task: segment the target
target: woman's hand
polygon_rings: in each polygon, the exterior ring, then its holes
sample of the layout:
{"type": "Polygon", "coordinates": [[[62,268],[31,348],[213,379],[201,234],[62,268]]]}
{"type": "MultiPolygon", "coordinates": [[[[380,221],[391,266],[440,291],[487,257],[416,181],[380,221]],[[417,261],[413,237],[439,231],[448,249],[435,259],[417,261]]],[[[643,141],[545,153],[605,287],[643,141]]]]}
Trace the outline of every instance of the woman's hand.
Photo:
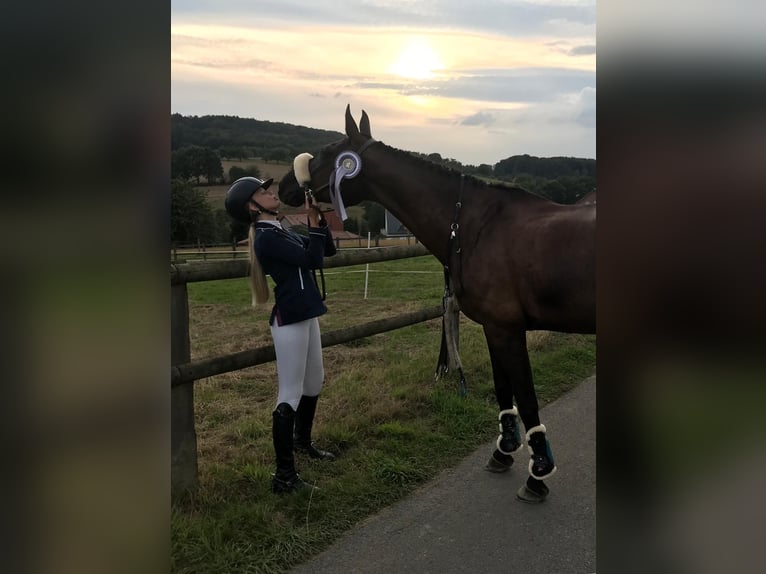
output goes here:
{"type": "Polygon", "coordinates": [[[307,210],[309,225],[311,227],[319,227],[319,222],[322,218],[321,212],[318,206],[311,200],[307,197],[305,202],[305,206],[307,210]]]}

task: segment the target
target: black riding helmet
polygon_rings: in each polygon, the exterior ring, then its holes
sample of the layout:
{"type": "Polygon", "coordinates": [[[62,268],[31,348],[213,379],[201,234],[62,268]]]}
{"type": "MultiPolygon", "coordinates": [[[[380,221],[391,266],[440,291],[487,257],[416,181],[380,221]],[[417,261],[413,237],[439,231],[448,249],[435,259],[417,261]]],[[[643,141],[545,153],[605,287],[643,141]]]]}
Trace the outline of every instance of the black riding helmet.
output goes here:
{"type": "Polygon", "coordinates": [[[226,193],[225,202],[225,209],[232,218],[243,223],[250,223],[251,219],[250,212],[247,205],[254,193],[260,188],[267,189],[273,181],[273,177],[265,180],[261,180],[255,177],[242,177],[234,182],[226,193]]]}

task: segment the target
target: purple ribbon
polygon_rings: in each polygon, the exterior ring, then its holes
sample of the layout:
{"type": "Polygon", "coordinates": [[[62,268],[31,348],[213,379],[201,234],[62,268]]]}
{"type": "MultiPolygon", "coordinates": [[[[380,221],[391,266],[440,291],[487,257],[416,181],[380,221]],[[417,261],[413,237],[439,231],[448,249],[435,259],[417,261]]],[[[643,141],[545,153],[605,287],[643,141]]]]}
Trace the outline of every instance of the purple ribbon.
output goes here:
{"type": "Polygon", "coordinates": [[[336,211],[344,222],[348,218],[342,198],[340,187],[343,179],[353,179],[361,170],[361,159],[354,151],[345,151],[337,156],[335,163],[336,168],[330,177],[330,191],[331,201],[336,211]]]}

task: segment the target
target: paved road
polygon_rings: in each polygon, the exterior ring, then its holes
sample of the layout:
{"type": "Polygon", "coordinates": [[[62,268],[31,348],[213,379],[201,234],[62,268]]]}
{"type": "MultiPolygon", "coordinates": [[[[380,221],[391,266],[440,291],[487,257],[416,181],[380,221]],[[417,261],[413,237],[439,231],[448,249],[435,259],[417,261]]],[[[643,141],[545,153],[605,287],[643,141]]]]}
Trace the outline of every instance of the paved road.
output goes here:
{"type": "Polygon", "coordinates": [[[487,472],[482,469],[495,444],[485,444],[454,468],[443,473],[404,500],[371,517],[343,536],[325,552],[291,571],[295,574],[395,574],[406,572],[422,574],[460,573],[505,574],[588,574],[596,572],[596,380],[593,376],[541,411],[541,420],[548,430],[558,471],[547,483],[552,491],[547,500],[539,505],[524,504],[515,499],[515,493],[527,478],[527,456],[520,457],[509,472],[500,475],[487,472]]]}

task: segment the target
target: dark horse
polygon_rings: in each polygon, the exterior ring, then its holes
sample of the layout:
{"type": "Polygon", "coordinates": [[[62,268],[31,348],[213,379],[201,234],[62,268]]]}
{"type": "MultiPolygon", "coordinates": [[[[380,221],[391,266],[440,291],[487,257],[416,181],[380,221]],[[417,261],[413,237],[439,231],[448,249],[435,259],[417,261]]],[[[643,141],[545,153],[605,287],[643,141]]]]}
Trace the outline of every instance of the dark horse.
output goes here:
{"type": "Polygon", "coordinates": [[[351,206],[367,199],[380,203],[396,216],[446,268],[461,310],[468,317],[483,326],[491,359],[496,397],[500,408],[500,436],[486,469],[498,472],[507,470],[513,461],[511,454],[524,448],[517,417],[523,422],[530,456],[529,478],[517,496],[527,502],[541,502],[549,492],[543,481],[556,470],[545,428],[540,420],[527,347],[527,330],[549,330],[574,333],[595,333],[595,203],[561,205],[534,195],[518,187],[490,184],[392,148],[372,138],[368,115],[364,110],[358,127],[347,106],[345,120],[346,138],[324,147],[316,158],[302,154],[308,163],[300,169],[295,159],[301,182],[293,170],[280,181],[279,196],[288,205],[296,206],[304,203],[305,184],[314,190],[318,201],[330,201],[332,184],[339,176],[338,166],[351,155],[361,164],[342,184],[342,200],[351,206]]]}

